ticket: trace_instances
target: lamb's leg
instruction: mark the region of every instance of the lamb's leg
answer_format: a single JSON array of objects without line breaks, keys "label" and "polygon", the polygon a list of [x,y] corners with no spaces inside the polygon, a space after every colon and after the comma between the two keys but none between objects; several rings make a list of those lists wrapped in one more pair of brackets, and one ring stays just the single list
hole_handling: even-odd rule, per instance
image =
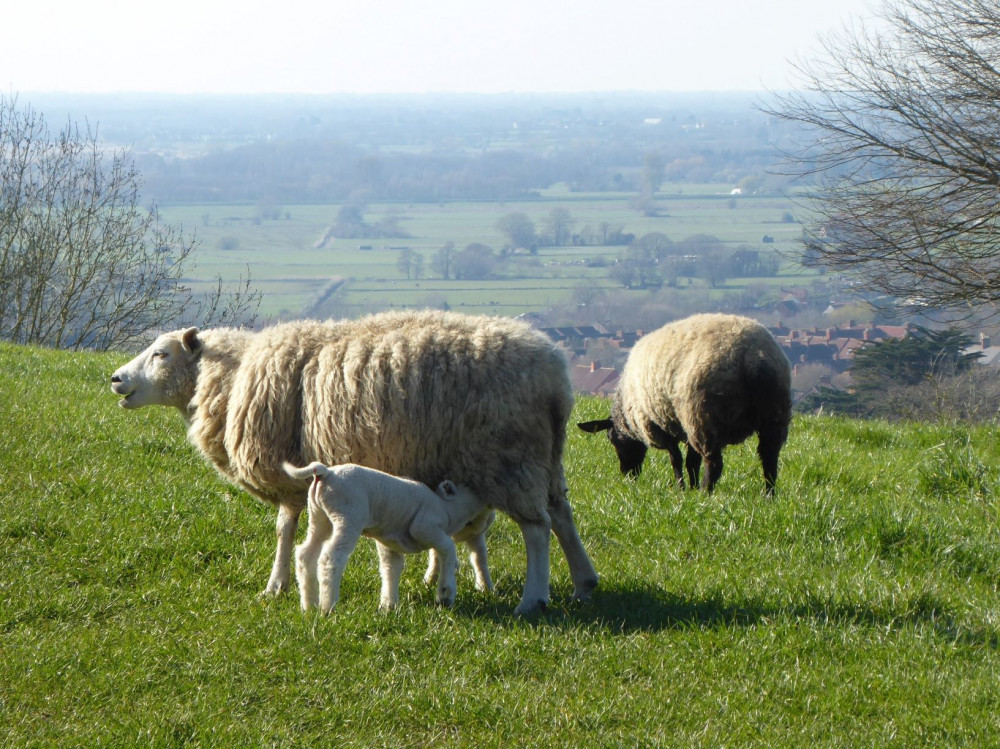
[{"label": "lamb's leg", "polygon": [[279,504],[276,525],[277,545],[274,562],[268,583],[262,595],[276,595],[286,590],[289,585],[291,559],[299,517],[302,511],[302,507],[285,504]]},{"label": "lamb's leg", "polygon": [[456,579],[457,563],[457,555],[454,542],[442,528],[439,522],[447,517],[440,517],[444,513],[426,512],[421,511],[414,519],[409,528],[410,534],[420,547],[432,549],[438,565],[437,588],[437,602],[444,606],[450,606],[454,603],[457,587]]},{"label": "lamb's leg", "polygon": [[457,554],[454,542],[443,530],[432,534],[424,534],[424,538],[418,539],[423,543],[430,544],[435,551],[440,563],[440,568],[438,578],[436,599],[438,604],[448,607],[454,605],[457,589],[456,575],[457,567]]},{"label": "lamb's leg", "polygon": [[429,551],[428,565],[423,579],[425,584],[430,585],[435,584],[438,578],[440,565],[437,553],[432,547]]},{"label": "lamb's leg", "polygon": [[549,508],[552,530],[560,544],[568,563],[574,586],[574,600],[588,600],[592,592],[598,585],[599,577],[583,545],[574,522],[572,508],[565,497],[560,497],[550,503]]},{"label": "lamb's leg", "polygon": [[361,535],[362,528],[347,527],[346,523],[337,523],[334,528],[332,536],[324,545],[318,561],[319,591],[319,607],[325,613],[330,613],[339,599],[339,589],[346,565],[353,550]]},{"label": "lamb's leg", "polygon": [[489,571],[486,544],[486,533],[482,532],[464,541],[469,553],[469,558],[475,574],[475,581],[476,589],[480,591],[492,591],[494,586]]},{"label": "lamb's leg", "polygon": [[310,510],[310,519],[308,531],[305,541],[297,547],[295,551],[297,580],[300,591],[301,607],[304,611],[319,604],[319,587],[317,570],[318,560],[323,545],[331,536],[333,527],[329,518],[321,508],[313,506]]},{"label": "lamb's leg", "polygon": [[386,610],[395,608],[398,603],[400,578],[405,564],[405,558],[403,554],[388,547],[377,541],[376,543],[380,564],[381,587],[380,608]]}]

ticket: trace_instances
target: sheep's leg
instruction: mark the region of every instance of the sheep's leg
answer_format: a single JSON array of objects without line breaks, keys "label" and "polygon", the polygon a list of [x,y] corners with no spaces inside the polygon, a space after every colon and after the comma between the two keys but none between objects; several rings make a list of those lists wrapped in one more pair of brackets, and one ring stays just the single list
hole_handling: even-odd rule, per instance
[{"label": "sheep's leg", "polygon": [[705,473],[701,476],[701,487],[710,493],[721,476],[723,469],[723,460],[721,450],[708,451],[703,457]]},{"label": "sheep's leg", "polygon": [[341,522],[335,525],[332,536],[324,545],[318,561],[319,591],[319,607],[325,613],[331,612],[338,600],[341,581],[349,558],[361,535],[361,528],[346,527],[345,523]]},{"label": "sheep's leg", "polygon": [[[574,585],[574,600],[588,600],[592,592],[598,585],[599,577],[583,545],[574,522],[572,509],[565,497],[560,497],[550,503],[549,510],[552,531],[556,536],[567,560]],[[548,567],[546,563],[546,593],[548,589]],[[548,553],[546,548],[546,561]]]},{"label": "sheep's leg", "polygon": [[279,504],[276,525],[277,545],[274,562],[268,583],[262,595],[276,595],[286,590],[289,584],[291,558],[298,524],[298,520],[303,508],[285,504]]},{"label": "sheep's leg", "polygon": [[388,547],[377,540],[376,544],[380,563],[381,586],[380,609],[387,610],[395,608],[398,604],[400,579],[405,563],[405,558],[403,554]]},{"label": "sheep's leg", "polygon": [[314,506],[310,510],[310,523],[305,541],[295,549],[296,569],[297,580],[300,591],[301,607],[304,611],[319,604],[318,560],[323,544],[330,538],[333,528],[331,521],[322,508]]},{"label": "sheep's leg", "polygon": [[549,599],[549,537],[552,524],[548,513],[542,511],[541,519],[534,521],[518,520],[526,548],[526,576],[521,600],[514,613],[521,616],[530,614],[547,608]]},{"label": "sheep's leg", "polygon": [[489,571],[486,544],[486,533],[482,532],[464,542],[469,552],[469,558],[475,574],[475,581],[476,589],[480,591],[492,591],[494,587]]},{"label": "sheep's leg", "polygon": [[782,426],[761,430],[758,435],[758,453],[762,466],[767,496],[773,495],[777,478],[779,453],[787,438],[787,427]]},{"label": "sheep's leg", "polygon": [[692,446],[688,445],[686,452],[686,469],[688,474],[689,486],[693,489],[699,486],[699,479],[702,462],[702,456]]},{"label": "sheep's leg", "polygon": [[683,457],[677,443],[671,441],[667,443],[666,448],[669,454],[670,460],[678,486],[682,489],[684,488],[683,467]]}]

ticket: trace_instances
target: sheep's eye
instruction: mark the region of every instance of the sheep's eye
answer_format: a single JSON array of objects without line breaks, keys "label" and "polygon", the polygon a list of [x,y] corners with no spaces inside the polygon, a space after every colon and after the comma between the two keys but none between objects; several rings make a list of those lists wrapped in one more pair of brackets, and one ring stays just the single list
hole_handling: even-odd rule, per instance
[{"label": "sheep's eye", "polygon": [[157,351],[152,353],[152,358],[156,359],[157,358],[165,358],[168,356],[168,352],[164,351]]}]

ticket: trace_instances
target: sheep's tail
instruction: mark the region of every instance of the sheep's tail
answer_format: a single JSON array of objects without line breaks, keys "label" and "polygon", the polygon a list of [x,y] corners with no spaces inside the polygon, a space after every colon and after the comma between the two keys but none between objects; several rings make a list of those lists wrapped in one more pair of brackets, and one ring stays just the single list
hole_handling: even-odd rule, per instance
[{"label": "sheep's tail", "polygon": [[327,475],[331,470],[321,462],[314,462],[304,467],[299,468],[294,466],[289,462],[285,461],[282,466],[286,474],[293,478],[299,480],[306,480],[312,478],[321,479]]}]

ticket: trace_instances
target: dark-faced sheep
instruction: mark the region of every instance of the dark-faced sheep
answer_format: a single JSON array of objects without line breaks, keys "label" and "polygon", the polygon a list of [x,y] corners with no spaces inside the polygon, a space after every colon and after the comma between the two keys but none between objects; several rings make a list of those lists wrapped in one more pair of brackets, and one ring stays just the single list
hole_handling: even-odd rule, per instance
[{"label": "dark-faced sheep", "polygon": [[188,422],[188,436],[225,478],[278,508],[276,556],[265,593],[276,593],[288,587],[290,559],[299,516],[306,504],[306,487],[283,472],[282,463],[359,464],[436,486],[446,478],[470,488],[485,504],[507,513],[519,524],[527,548],[527,572],[518,615],[546,606],[549,594],[549,532],[554,532],[566,556],[577,598],[586,598],[597,583],[597,575],[579,539],[566,493],[562,456],[573,399],[565,360],[545,336],[517,320],[428,312],[381,313],[355,321],[293,322],[274,326],[256,333],[227,329],[177,331],[162,335],[144,352],[114,373],[111,386],[125,408],[164,404],[178,408]]},{"label": "dark-faced sheep", "polygon": [[697,484],[702,466],[701,487],[710,492],[722,474],[724,446],[741,443],[756,432],[767,494],[773,493],[777,476],[779,453],[787,437],[791,414],[790,364],[772,336],[762,325],[747,317],[719,314],[700,314],[671,323],[639,339],[629,356],[613,399],[610,418],[578,424],[585,432],[607,431],[618,457],[622,474],[639,475],[648,447],[668,450],[676,479],[683,486],[683,468],[680,443],[687,443],[687,468],[690,484]]}]

